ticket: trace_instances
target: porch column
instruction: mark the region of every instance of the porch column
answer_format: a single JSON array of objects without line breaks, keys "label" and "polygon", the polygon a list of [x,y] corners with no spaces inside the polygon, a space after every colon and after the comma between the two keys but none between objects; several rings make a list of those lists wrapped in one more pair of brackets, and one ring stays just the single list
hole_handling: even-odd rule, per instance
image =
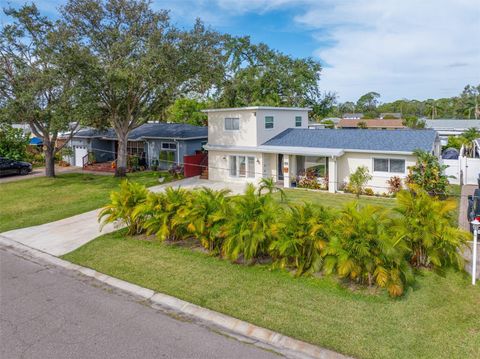
[{"label": "porch column", "polygon": [[284,188],[289,188],[290,186],[290,158],[288,154],[284,154],[283,157],[283,163],[281,168],[283,172],[284,180]]},{"label": "porch column", "polygon": [[337,173],[337,161],[336,157],[332,157],[328,158],[328,191],[332,193],[336,193],[337,191],[338,186]]}]

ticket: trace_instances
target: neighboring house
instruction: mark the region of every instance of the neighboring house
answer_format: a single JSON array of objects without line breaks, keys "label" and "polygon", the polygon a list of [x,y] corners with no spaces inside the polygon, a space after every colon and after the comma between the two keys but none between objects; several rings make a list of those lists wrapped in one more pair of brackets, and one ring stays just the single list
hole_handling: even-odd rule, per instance
[{"label": "neighboring house", "polygon": [[[128,154],[137,156],[145,159],[147,166],[150,166],[157,161],[161,169],[165,169],[170,167],[174,164],[182,164],[184,155],[192,155],[201,150],[203,145],[207,143],[207,127],[203,127],[177,123],[146,123],[131,131],[128,137],[127,150]],[[70,143],[73,150],[73,156],[71,160],[71,164],[77,166],[83,166],[88,153],[92,153],[96,162],[104,162],[113,161],[116,157],[118,145],[117,137],[113,129],[109,129],[102,131],[90,128],[81,130],[75,134]]]},{"label": "neighboring house", "polygon": [[385,117],[392,119],[393,118],[398,119],[402,119],[402,114],[400,113],[380,113],[379,118],[381,119],[385,119]]},{"label": "neighboring house", "polygon": [[331,118],[325,118],[323,119],[319,122],[309,122],[308,124],[308,128],[316,129],[323,128],[327,128],[325,124],[326,123],[333,123],[333,127],[337,127],[337,126],[341,119],[339,118],[333,117],[329,117]]},{"label": "neighboring house", "polygon": [[327,181],[329,192],[335,192],[348,182],[348,176],[360,166],[366,166],[374,178],[366,185],[376,192],[385,192],[388,186],[386,181],[393,176],[406,177],[408,167],[417,163],[412,151],[420,149],[440,155],[440,144],[436,132],[432,130],[413,130],[409,129],[395,130],[357,131],[342,129],[307,129],[309,108],[246,107],[241,108],[204,110],[208,115],[208,143],[204,148],[208,150],[209,164],[209,179],[216,180],[242,182],[257,182],[264,178],[271,178],[287,187],[291,187],[291,181],[306,170],[313,169],[321,180]]},{"label": "neighboring house", "polygon": [[401,129],[406,127],[401,119],[364,119],[360,120],[350,119],[341,119],[338,124],[336,128],[360,128],[359,124],[363,123],[367,129]]},{"label": "neighboring house", "polygon": [[341,117],[344,119],[350,119],[357,120],[362,119],[364,114],[362,113],[346,113]]},{"label": "neighboring house", "polygon": [[446,145],[448,141],[448,137],[453,136],[461,135],[467,130],[474,127],[480,130],[480,120],[466,119],[439,119],[429,120],[425,120],[426,124],[426,128],[431,128],[438,132],[442,145]]}]

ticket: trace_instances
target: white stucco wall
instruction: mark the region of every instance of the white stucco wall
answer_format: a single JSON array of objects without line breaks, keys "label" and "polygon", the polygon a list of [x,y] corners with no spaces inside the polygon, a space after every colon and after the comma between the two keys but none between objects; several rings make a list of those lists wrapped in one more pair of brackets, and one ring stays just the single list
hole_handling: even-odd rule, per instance
[{"label": "white stucco wall", "polygon": [[[257,131],[256,118],[253,110],[236,110],[232,111],[228,111],[212,112],[208,113],[208,143],[212,145],[223,145],[246,146],[256,146]],[[224,118],[239,118],[239,130],[225,130],[224,125]]]},{"label": "white stucco wall", "polygon": [[[237,182],[246,182],[257,183],[263,176],[263,157],[261,153],[246,153],[238,152],[216,151],[209,150],[208,155],[208,164],[209,168],[208,171],[210,180],[218,181]],[[230,167],[229,158],[230,155],[238,156],[255,157],[255,178],[241,177],[231,177],[229,171]]]},{"label": "white stucco wall", "polygon": [[[258,110],[256,114],[257,120],[257,144],[260,145],[264,143],[278,134],[289,128],[308,128],[308,111],[304,110]],[[265,129],[265,116],[274,116],[274,129]],[[302,116],[302,127],[295,127],[295,116]]]},{"label": "white stucco wall", "polygon": [[[338,182],[338,188],[341,189],[344,183],[348,183],[349,175],[361,166],[366,166],[373,178],[367,183],[366,187],[372,188],[373,192],[381,193],[386,192],[388,188],[387,180],[394,176],[397,176],[403,179],[408,175],[408,167],[414,165],[416,162],[416,157],[412,155],[400,155],[373,153],[361,153],[347,152],[337,160]],[[379,173],[373,172],[373,158],[384,158],[405,159],[405,173],[402,174],[398,173]]]},{"label": "white stucco wall", "polygon": [[[208,112],[208,143],[212,145],[256,146],[262,144],[271,138],[289,128],[295,128],[295,116],[302,116],[302,126],[296,128],[308,128],[308,111],[304,110],[290,110],[280,109],[262,110],[264,109],[246,110],[241,109],[239,110],[231,110]],[[239,130],[224,130],[224,118],[239,118]],[[273,116],[274,120],[274,129],[265,129],[265,116]]]}]

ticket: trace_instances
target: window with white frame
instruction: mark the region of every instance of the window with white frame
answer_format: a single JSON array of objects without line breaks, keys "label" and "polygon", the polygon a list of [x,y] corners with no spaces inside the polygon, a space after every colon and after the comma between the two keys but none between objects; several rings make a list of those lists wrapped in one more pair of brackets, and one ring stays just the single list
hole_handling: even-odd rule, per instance
[{"label": "window with white frame", "polygon": [[265,119],[265,129],[273,129],[274,127],[274,117],[272,116],[266,116]]},{"label": "window with white frame", "polygon": [[172,142],[162,142],[161,145],[162,150],[170,150],[175,151],[177,147],[177,144]]},{"label": "window with white frame", "polygon": [[302,125],[302,117],[300,116],[296,116],[295,119],[295,127],[301,127]]},{"label": "window with white frame", "polygon": [[240,156],[231,155],[229,158],[229,170],[230,176],[235,177],[240,177],[255,178],[255,157],[247,156]]},{"label": "window with white frame", "polygon": [[224,121],[224,129],[229,131],[238,130],[239,130],[239,118],[225,118]]},{"label": "window with white frame", "polygon": [[405,173],[405,160],[401,159],[387,158],[374,158],[373,161],[373,172],[395,173]]}]

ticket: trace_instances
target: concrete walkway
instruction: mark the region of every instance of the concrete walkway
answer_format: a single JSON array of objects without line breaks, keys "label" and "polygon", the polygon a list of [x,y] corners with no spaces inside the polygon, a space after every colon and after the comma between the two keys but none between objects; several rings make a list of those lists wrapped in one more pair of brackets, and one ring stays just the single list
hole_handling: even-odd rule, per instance
[{"label": "concrete walkway", "polygon": [[156,186],[150,187],[149,190],[153,192],[160,192],[164,191],[168,187],[172,187],[176,188],[179,187],[187,189],[194,189],[204,187],[210,188],[214,190],[218,190],[229,189],[232,195],[235,195],[243,193],[246,187],[245,183],[230,183],[219,181],[213,181],[204,179],[200,179],[197,175],[196,177],[185,178],[185,179]]},{"label": "concrete walkway", "polygon": [[461,190],[461,194],[459,210],[459,215],[458,224],[460,228],[465,230],[469,232],[470,228],[467,215],[468,207],[468,195],[473,195],[474,191],[477,187],[476,185],[463,185]]},{"label": "concrete walkway", "polygon": [[[35,226],[8,231],[0,234],[4,237],[53,255],[58,256],[65,254],[74,250],[103,234],[109,233],[119,228],[111,224],[107,225],[100,232],[100,225],[98,221],[98,214],[100,210],[98,209],[53,222]],[[192,177],[173,182],[151,187],[150,190],[154,192],[162,192],[168,187],[180,187],[188,189],[203,187],[208,187],[216,190],[223,189],[230,189],[234,195],[244,192],[244,184],[235,184],[198,179],[198,177]]]}]

